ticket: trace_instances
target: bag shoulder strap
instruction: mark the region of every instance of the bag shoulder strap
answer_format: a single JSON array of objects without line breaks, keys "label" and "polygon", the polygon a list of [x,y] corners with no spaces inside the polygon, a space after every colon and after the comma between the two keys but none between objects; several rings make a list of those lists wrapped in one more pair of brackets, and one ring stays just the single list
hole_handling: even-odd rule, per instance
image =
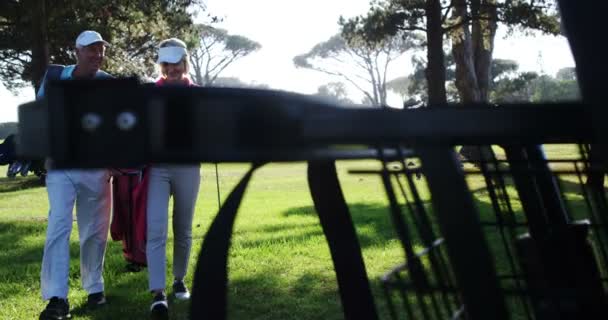
[{"label": "bag shoulder strap", "polygon": [[64,65],[54,64],[49,64],[47,68],[46,77],[45,75],[45,80],[59,80],[62,73],[65,67]]},{"label": "bag shoulder strap", "polygon": [[[62,73],[65,68],[65,66],[64,65],[54,64],[49,64],[45,73],[40,83],[40,86],[39,91],[42,90],[44,94],[45,92],[46,94],[46,85],[47,87],[49,81],[52,80],[60,80],[61,76]],[[37,96],[39,98],[38,93]]]}]

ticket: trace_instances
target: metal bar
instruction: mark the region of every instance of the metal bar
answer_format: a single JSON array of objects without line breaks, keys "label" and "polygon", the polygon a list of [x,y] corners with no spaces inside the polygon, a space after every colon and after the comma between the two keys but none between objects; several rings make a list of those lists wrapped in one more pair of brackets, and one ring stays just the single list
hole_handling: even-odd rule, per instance
[{"label": "metal bar", "polygon": [[[339,146],[357,146],[365,150],[370,145],[396,143],[414,146],[424,144],[452,145],[526,142],[537,143],[592,141],[595,137],[593,129],[588,126],[589,106],[578,103],[570,103],[535,105],[505,105],[498,107],[485,105],[403,110],[368,108],[341,108],[321,103],[306,96],[271,91],[221,88],[139,88],[124,80],[107,80],[102,84],[92,81],[76,81],[50,87],[48,99],[34,104],[44,105],[48,102],[48,117],[52,117],[48,135],[53,138],[50,150],[26,145],[21,146],[21,153],[43,157],[50,156],[57,160],[57,166],[94,166],[123,165],[127,162],[186,162],[194,160],[208,162],[255,161],[294,161],[348,157],[350,153]],[[25,141],[30,141],[41,126],[50,120],[33,117],[19,120]],[[137,124],[132,130],[122,130],[114,126],[116,115],[127,110],[132,113]],[[88,113],[98,114],[101,124],[98,128],[88,129],[79,126]],[[171,111],[172,118],[191,120],[181,124],[179,129],[165,118],[157,115]],[[178,135],[184,131],[190,135],[182,143]],[[111,156],[101,151],[111,146],[114,151]],[[95,101],[86,105],[83,101]]]},{"label": "metal bar", "polygon": [[512,171],[513,180],[520,199],[521,204],[526,217],[531,235],[542,239],[548,231],[546,227],[548,223],[544,207],[538,189],[536,182],[530,174],[526,172],[529,167],[526,156],[522,146],[510,145],[503,146]]},{"label": "metal bar", "polygon": [[308,162],[308,180],[311,196],[329,247],[336,274],[340,296],[344,312],[345,319],[358,319],[363,318],[372,320],[378,317],[363,259],[361,250],[349,210],[344,198],[335,167],[335,162]]},{"label": "metal bar", "polygon": [[555,226],[562,226],[569,223],[571,219],[568,215],[555,178],[547,165],[547,162],[541,145],[530,145],[525,148],[532,168],[536,169],[535,179],[542,199],[548,224]]},{"label": "metal bar", "polygon": [[[519,141],[548,143],[555,142],[576,142],[582,139],[592,139],[593,131],[588,125],[588,107],[577,103],[565,104],[527,106],[517,105],[496,107],[490,106],[471,107],[457,106],[408,110],[340,109],[328,109],[321,113],[308,115],[302,125],[302,137],[321,143],[359,143],[396,142],[411,145],[440,143],[446,145],[514,143]],[[553,121],[545,121],[550,117]]]},{"label": "metal bar", "polygon": [[[513,230],[511,226],[515,224],[514,216],[506,190],[505,183],[502,175],[492,171],[499,166],[492,148],[489,147],[491,160],[487,162],[493,162],[493,168],[489,168],[487,163],[481,163],[480,167],[484,177],[496,218],[498,228],[507,260],[512,274],[517,273],[516,265],[512,251],[512,244],[515,239]],[[531,314],[526,299],[520,295],[520,301],[528,319],[531,319]],[[504,211],[500,204],[506,207],[507,214],[506,217],[511,218],[507,226],[503,220]],[[514,278],[517,290],[522,290],[521,279]],[[507,236],[505,233],[505,227],[508,227],[510,232],[510,241],[507,241]]]},{"label": "metal bar", "polygon": [[[402,170],[400,173],[404,175],[408,184],[409,189],[412,194],[414,206],[412,206],[409,198],[405,192],[405,188],[401,183],[397,174],[397,180],[407,205],[416,223],[419,234],[426,248],[422,252],[418,252],[417,255],[420,255],[437,247],[443,242],[443,238],[437,239],[432,229],[431,223],[428,217],[415,183],[412,178],[412,173],[408,168],[405,158],[402,154],[401,161]],[[441,254],[436,255],[434,250],[428,256],[432,270],[438,282],[442,284],[449,280],[448,286],[454,284],[449,277],[449,273],[443,271],[447,269],[446,264],[443,260]],[[449,298],[446,291],[442,290],[441,296],[446,312],[449,312],[450,306]]]},{"label": "metal bar", "polygon": [[[596,201],[592,204],[590,200],[596,200],[591,194],[590,188],[586,187],[582,177],[582,173],[578,165],[575,166],[579,183],[583,194],[583,198],[591,221],[590,227],[595,228],[595,232],[594,233],[599,245],[593,246],[599,251],[602,265],[601,269],[605,270],[608,266],[608,256],[606,252],[605,240],[606,234],[606,230],[599,229],[606,226],[606,222],[601,212],[597,206]],[[584,154],[582,146],[579,146],[581,154]],[[601,223],[596,222],[601,219]]]},{"label": "metal bar", "polygon": [[411,281],[414,283],[414,289],[418,303],[424,319],[430,319],[430,315],[424,300],[423,293],[426,293],[428,288],[428,280],[424,272],[423,267],[419,258],[414,252],[409,229],[405,222],[392,185],[388,171],[384,170],[381,176],[386,194],[389,201],[391,216],[395,230],[402,245],[407,263],[409,273]]},{"label": "metal bar", "polygon": [[423,168],[432,196],[432,200],[441,230],[446,242],[447,251],[454,270],[458,285],[461,289],[467,315],[473,320],[482,319],[509,319],[507,309],[504,303],[504,298],[499,286],[495,267],[490,255],[489,247],[479,225],[479,217],[463,175],[459,170],[460,166],[453,150],[447,147],[442,148],[436,147],[420,148],[419,151]]}]

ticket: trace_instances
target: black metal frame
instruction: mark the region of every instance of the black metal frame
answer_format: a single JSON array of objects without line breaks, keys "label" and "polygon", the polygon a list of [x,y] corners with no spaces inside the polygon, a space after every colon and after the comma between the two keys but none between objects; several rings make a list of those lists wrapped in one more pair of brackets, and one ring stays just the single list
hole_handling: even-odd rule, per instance
[{"label": "black metal frame", "polygon": [[[472,216],[455,206],[445,207],[457,201],[442,201],[437,194],[439,188],[450,197],[458,197],[461,188],[439,174],[449,172],[441,168],[413,168],[406,166],[406,161],[386,161],[382,171],[351,171],[355,174],[376,174],[383,178],[391,206],[391,214],[405,252],[406,261],[382,277],[387,303],[393,319],[431,319],[466,318],[477,319],[484,317],[514,319],[557,319],[602,318],[606,316],[606,290],[608,286],[608,254],[606,244],[608,237],[606,189],[587,183],[590,171],[587,145],[580,145],[577,159],[569,159],[554,155],[531,161],[524,150],[537,149],[533,146],[503,146],[507,157],[499,160],[491,152],[488,158],[474,163],[478,168],[467,168],[462,174],[466,177],[481,177],[484,188],[469,193],[486,192],[492,206],[484,211],[472,210]],[[480,294],[484,292],[493,297],[481,297],[482,301],[502,304],[507,307],[500,312],[491,308],[484,309],[478,301],[472,306],[466,299],[475,293]],[[494,273],[489,279],[474,273],[484,270],[474,252],[485,252],[484,259]],[[430,189],[434,206],[431,210],[420,198],[418,188]],[[483,242],[488,241],[489,246],[485,247],[472,240],[469,233],[482,234]],[[574,192],[581,203],[575,209],[566,193]],[[474,289],[475,285],[484,285],[500,291],[492,295],[488,290]],[[433,172],[434,176],[424,174],[425,180],[415,183],[414,177],[422,172]],[[574,179],[576,188],[564,185],[564,179]],[[458,259],[464,264],[468,263],[467,271],[458,270]],[[423,167],[428,166],[428,159],[422,162],[422,151],[419,158]],[[518,150],[527,157],[512,157]],[[414,250],[414,243],[423,245],[424,249]],[[436,221],[440,229],[434,230],[432,221]],[[597,168],[605,175],[608,167]],[[434,163],[444,166],[445,159]],[[432,179],[441,184],[433,186]],[[521,209],[514,209],[514,205],[521,205]],[[397,307],[399,301],[403,306]]]}]

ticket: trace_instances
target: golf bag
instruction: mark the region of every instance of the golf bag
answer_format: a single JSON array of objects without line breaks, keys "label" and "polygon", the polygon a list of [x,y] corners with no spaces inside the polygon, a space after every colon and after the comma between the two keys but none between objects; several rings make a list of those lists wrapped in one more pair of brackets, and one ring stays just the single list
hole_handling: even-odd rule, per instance
[{"label": "golf bag", "polygon": [[146,258],[146,208],[149,177],[149,168],[145,167],[141,169],[113,169],[112,180],[113,204],[113,217],[110,228],[111,236],[114,241],[122,241],[123,245],[123,253],[125,260],[131,264],[128,268],[133,268],[138,269],[147,265]]}]

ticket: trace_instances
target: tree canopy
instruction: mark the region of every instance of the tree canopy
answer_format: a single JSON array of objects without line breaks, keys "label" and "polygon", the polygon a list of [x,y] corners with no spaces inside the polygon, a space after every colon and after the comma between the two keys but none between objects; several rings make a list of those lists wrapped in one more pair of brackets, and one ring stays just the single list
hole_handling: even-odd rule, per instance
[{"label": "tree canopy", "polygon": [[196,83],[202,86],[208,86],[213,84],[221,73],[230,65],[242,58],[260,49],[260,44],[246,37],[238,35],[230,35],[227,30],[217,28],[207,25],[200,24],[195,26],[195,41],[197,42],[193,50],[191,50],[190,61],[192,68],[192,77]]},{"label": "tree canopy", "polygon": [[351,105],[355,103],[348,97],[348,93],[345,85],[341,82],[331,82],[326,84],[319,86],[315,95],[323,98],[333,103]]},{"label": "tree canopy", "polygon": [[413,33],[402,32],[396,35],[384,37],[381,41],[368,41],[354,33],[348,34],[336,34],[329,39],[316,45],[308,52],[294,57],[293,61],[296,67],[310,69],[334,76],[352,85],[360,91],[370,103],[377,106],[386,104],[386,95],[387,71],[392,62],[409,50],[419,47],[421,43],[420,37]]},{"label": "tree canopy", "polygon": [[191,36],[192,10],[205,10],[204,0],[47,0],[5,0],[0,2],[0,79],[10,90],[30,84],[37,85],[48,63],[69,64],[74,63],[73,43],[81,31],[89,29],[98,31],[112,46],[108,51],[104,69],[114,74],[127,75],[150,75],[154,71],[156,48],[160,40],[170,37],[181,37],[186,39]]},{"label": "tree canopy", "polygon": [[446,71],[443,47],[445,37],[451,40],[451,53],[455,61],[455,83],[461,102],[487,101],[490,82],[490,72],[495,34],[499,24],[506,26],[509,31],[518,30],[537,30],[549,34],[560,34],[560,27],[555,0],[521,0],[517,1],[499,0],[381,0],[373,1],[367,14],[344,21],[345,29],[352,29],[353,24],[357,26],[356,31],[371,41],[405,30],[416,30],[426,33],[427,53],[426,79],[428,84],[429,100],[439,103],[446,102],[445,92]]}]

